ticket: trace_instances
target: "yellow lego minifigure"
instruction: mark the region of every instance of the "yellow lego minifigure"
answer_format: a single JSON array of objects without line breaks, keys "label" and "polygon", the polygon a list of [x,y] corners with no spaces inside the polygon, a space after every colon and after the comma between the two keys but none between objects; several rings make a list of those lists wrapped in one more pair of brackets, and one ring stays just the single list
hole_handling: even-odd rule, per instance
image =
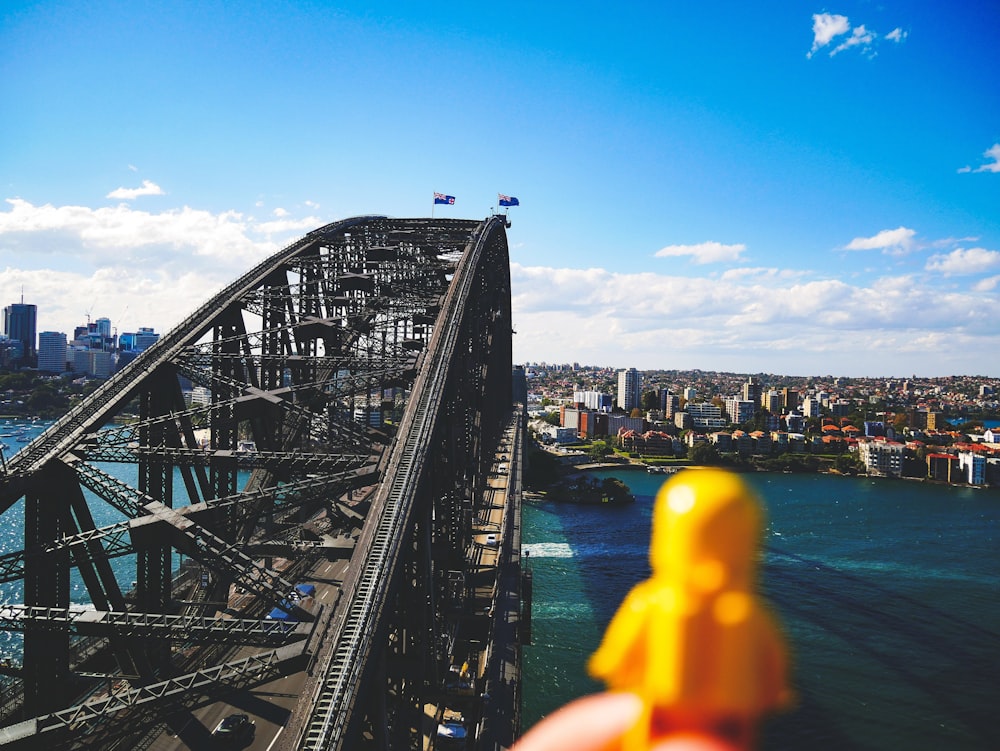
[{"label": "yellow lego minifigure", "polygon": [[635,692],[645,702],[642,716],[622,740],[622,751],[645,751],[652,744],[679,733],[706,733],[746,749],[752,745],[756,721],[762,714],[787,705],[792,696],[787,684],[787,658],[782,638],[767,609],[754,592],[756,555],[762,512],[750,489],[736,474],[714,469],[694,469],[681,472],[662,486],[654,503],[650,552],[652,577],[633,587],[618,610],[587,667],[593,677],[605,680],[611,690]]}]

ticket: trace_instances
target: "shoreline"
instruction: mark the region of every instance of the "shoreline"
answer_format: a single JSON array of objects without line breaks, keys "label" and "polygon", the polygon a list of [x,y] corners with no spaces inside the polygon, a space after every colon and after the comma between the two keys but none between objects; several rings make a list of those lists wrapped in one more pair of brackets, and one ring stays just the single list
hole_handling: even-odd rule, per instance
[{"label": "shoreline", "polygon": [[801,472],[755,468],[741,468],[719,465],[677,464],[660,471],[650,471],[648,467],[653,466],[640,463],[602,462],[559,466],[560,477],[570,477],[574,475],[606,470],[621,471],[643,471],[648,474],[669,476],[688,469],[706,469],[710,468],[723,469],[741,474],[775,474],[822,475],[896,482],[914,482],[944,487],[965,488],[980,490],[1000,490],[1000,487],[986,484],[982,485],[949,482],[927,477],[896,477],[863,473],[850,474],[833,469],[818,470],[813,472]]}]

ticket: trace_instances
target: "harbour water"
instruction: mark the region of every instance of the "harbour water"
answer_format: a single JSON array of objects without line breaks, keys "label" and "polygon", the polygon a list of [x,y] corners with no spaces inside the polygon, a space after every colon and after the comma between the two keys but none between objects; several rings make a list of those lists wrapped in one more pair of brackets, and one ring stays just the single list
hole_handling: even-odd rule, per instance
[{"label": "harbour water", "polygon": [[[765,749],[1000,749],[1000,723],[995,716],[1000,700],[1000,492],[911,482],[818,475],[755,474],[745,476],[764,499],[769,519],[766,529],[762,587],[782,622],[793,651],[793,679],[798,700],[796,709],[767,723],[761,747]],[[646,576],[650,514],[654,495],[664,477],[623,470],[596,475],[622,478],[637,496],[637,503],[620,508],[527,501],[523,512],[523,534],[534,575],[533,644],[525,648],[523,724],[527,727],[570,699],[602,688],[585,676],[584,665],[628,588]]]},{"label": "harbour water", "polygon": [[[3,451],[4,458],[8,460],[51,425],[51,421],[0,418],[0,437],[0,442],[7,446]],[[4,513],[0,533],[0,555],[24,549],[23,498]],[[126,517],[112,506],[85,489],[84,495],[88,502],[96,527],[101,528],[125,521]],[[134,554],[110,559],[110,564],[123,593],[131,588],[136,575]],[[22,651],[22,638],[19,632],[0,631],[0,660],[7,659],[19,662]],[[70,592],[71,608],[92,608],[91,598],[76,568],[70,573]],[[97,463],[97,467],[135,488],[138,484],[138,470],[135,464]],[[23,603],[23,581],[17,580],[0,584],[0,605]],[[177,507],[188,503],[180,470],[176,469],[174,480],[174,502]],[[173,570],[180,570],[181,560],[176,551],[173,555]],[[244,483],[249,475],[241,472],[239,483]]]}]

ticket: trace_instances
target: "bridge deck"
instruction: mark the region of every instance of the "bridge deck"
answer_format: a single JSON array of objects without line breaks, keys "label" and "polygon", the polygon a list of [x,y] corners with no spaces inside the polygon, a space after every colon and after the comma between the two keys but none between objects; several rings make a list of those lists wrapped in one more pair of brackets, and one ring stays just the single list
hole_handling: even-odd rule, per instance
[{"label": "bridge deck", "polygon": [[[453,665],[469,661],[475,674],[471,689],[441,687],[441,699],[424,706],[424,721],[420,731],[424,751],[463,749],[505,749],[510,747],[520,731],[521,660],[519,635],[520,603],[520,555],[521,439],[517,422],[512,422],[495,454],[487,489],[477,503],[475,536],[467,551],[467,570],[477,581],[466,611],[458,616],[461,622],[454,648]],[[305,670],[262,685],[235,697],[200,708],[183,720],[168,723],[161,734],[148,745],[149,751],[180,751],[210,743],[209,733],[225,716],[235,713],[248,714],[257,726],[253,741],[245,747],[248,751],[272,751],[294,748],[294,739],[305,714],[303,710],[316,677]],[[315,606],[327,615],[318,623],[315,639],[322,639],[340,597],[340,584],[347,572],[348,560],[324,561],[299,580],[316,585]],[[470,735],[465,746],[438,739],[438,725],[448,722],[461,722]],[[234,593],[232,605],[250,595]],[[252,654],[248,647],[237,656]]]}]

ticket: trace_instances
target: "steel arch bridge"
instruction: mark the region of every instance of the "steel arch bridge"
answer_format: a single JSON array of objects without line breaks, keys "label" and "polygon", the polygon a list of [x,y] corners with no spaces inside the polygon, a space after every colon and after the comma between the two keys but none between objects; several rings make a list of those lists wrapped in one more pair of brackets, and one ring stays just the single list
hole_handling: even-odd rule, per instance
[{"label": "steel arch bridge", "polygon": [[[449,670],[449,621],[454,571],[462,571],[473,528],[474,498],[483,490],[497,444],[511,419],[511,334],[509,268],[504,221],[399,219],[368,215],[330,224],[307,234],[231,283],[7,462],[0,474],[0,510],[8,525],[23,524],[24,548],[0,555],[0,582],[23,587],[23,604],[0,607],[0,628],[21,634],[24,659],[0,668],[7,675],[0,701],[0,743],[30,747],[131,747],[163,722],[241,690],[305,670],[311,678],[292,742],[299,748],[413,747],[413,716]],[[351,557],[332,606],[319,607],[301,586],[317,562]],[[83,584],[95,609],[71,608],[71,581]],[[96,509],[112,509],[118,522],[97,526]]]}]

